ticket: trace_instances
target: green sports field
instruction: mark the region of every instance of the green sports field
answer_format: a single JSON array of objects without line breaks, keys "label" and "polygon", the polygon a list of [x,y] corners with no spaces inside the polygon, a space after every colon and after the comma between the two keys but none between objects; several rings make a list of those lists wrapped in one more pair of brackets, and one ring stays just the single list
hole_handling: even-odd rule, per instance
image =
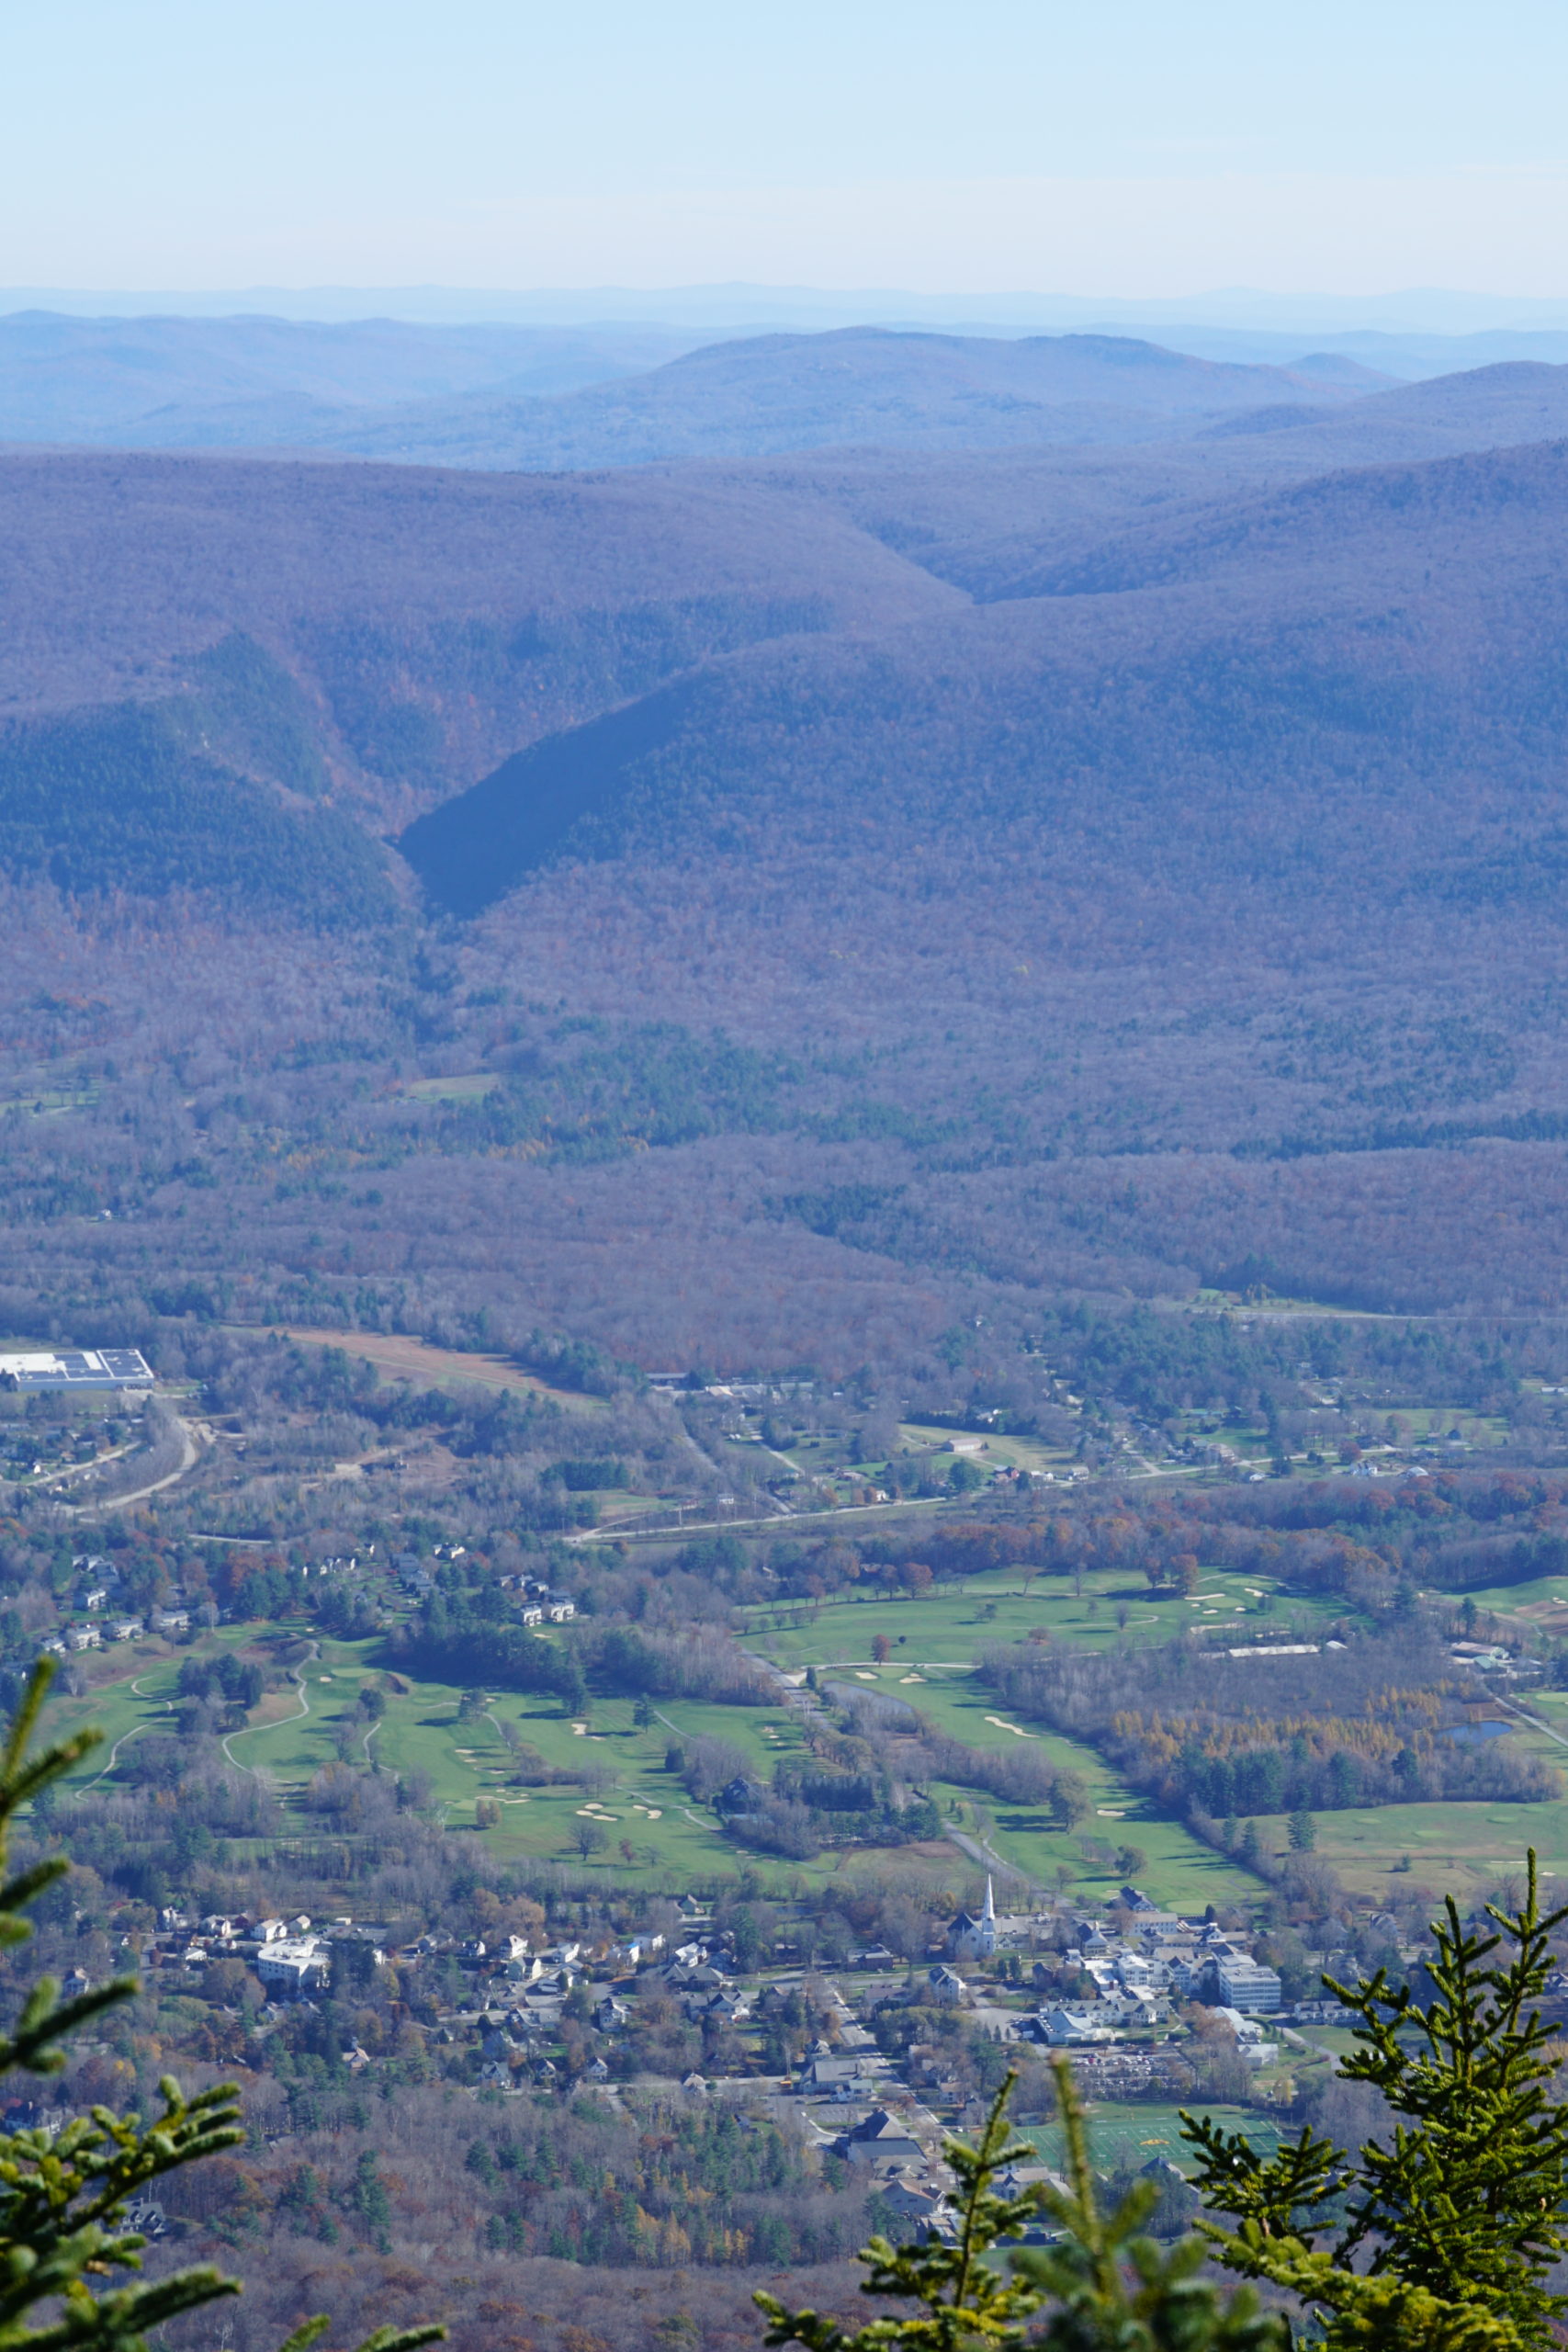
[{"label": "green sports field", "polygon": [[[1180,2135],[1179,2110],[1175,2105],[1106,2102],[1091,2103],[1089,2119],[1090,2160],[1100,2170],[1137,2168],[1152,2161],[1164,2160],[1190,2169],[1194,2159]],[[1244,2131],[1249,2143],[1262,2154],[1271,2154],[1282,2137],[1278,2126],[1250,2109],[1218,2102],[1195,2101],[1193,2112],[1210,2116],[1228,2132]],[[1060,2167],[1066,2154],[1059,2125],[1025,2126],[1019,2135],[1032,2142],[1044,2163]]]}]

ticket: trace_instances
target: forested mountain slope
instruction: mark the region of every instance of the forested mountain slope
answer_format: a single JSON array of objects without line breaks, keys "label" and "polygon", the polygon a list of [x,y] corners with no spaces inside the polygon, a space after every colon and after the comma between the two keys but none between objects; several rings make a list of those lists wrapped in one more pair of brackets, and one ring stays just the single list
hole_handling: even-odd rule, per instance
[{"label": "forested mountain slope", "polygon": [[1264,435],[1274,445],[1275,461],[1323,470],[1335,467],[1433,458],[1464,451],[1527,443],[1568,433],[1568,366],[1513,360],[1373,393],[1328,416],[1304,417],[1296,410],[1261,411],[1224,421],[1210,430],[1213,439]]},{"label": "forested mountain slope", "polygon": [[1279,479],[1255,465],[1268,434],[1158,450],[736,461],[568,480],[128,456],[5,460],[0,852],[6,869],[0,1074],[7,1113],[0,1306],[18,1329],[42,1310],[128,1330],[150,1312],[383,1320],[468,1335],[562,1330],[646,1363],[864,1365],[938,1392],[1026,1376],[1028,1333],[1063,1289],[1177,1295],[1240,1266],[1302,1294],[1394,1308],[1559,1307],[1568,1283],[1568,823],[1560,784],[1568,713],[1568,446]]},{"label": "forested mountain slope", "polygon": [[705,659],[762,637],[872,625],[964,603],[962,594],[844,521],[785,510],[753,492],[639,481],[435,477],[403,469],[78,456],[0,458],[0,856],[15,875],[47,875],[69,889],[210,885],[263,903],[295,898],[312,913],[367,916],[396,889],[373,842],[524,742],[598,713]]},{"label": "forested mountain slope", "polygon": [[[1564,836],[1554,788],[1568,707],[1560,649],[1568,622],[1568,443],[1335,477],[1150,523],[1082,562],[1041,573],[1030,596],[954,610],[857,639],[820,637],[735,653],[598,731],[580,756],[569,738],[553,739],[420,821],[404,839],[416,869],[452,876],[467,853],[472,882],[434,885],[458,911],[473,912],[548,853],[679,856],[739,840],[772,865],[805,841],[825,845],[866,821],[932,848],[976,827],[1001,828],[1015,856],[1029,844],[1028,884],[1012,866],[1003,895],[1059,884],[1104,895],[1109,922],[1159,951],[1158,904],[1183,931],[1211,904],[1224,932],[1282,883],[1336,904],[1407,905],[1426,892],[1471,903],[1536,895]],[[506,813],[541,791],[555,795],[551,824],[536,809],[528,849],[509,867],[498,829]],[[581,804],[571,801],[565,769],[580,759]]]}]

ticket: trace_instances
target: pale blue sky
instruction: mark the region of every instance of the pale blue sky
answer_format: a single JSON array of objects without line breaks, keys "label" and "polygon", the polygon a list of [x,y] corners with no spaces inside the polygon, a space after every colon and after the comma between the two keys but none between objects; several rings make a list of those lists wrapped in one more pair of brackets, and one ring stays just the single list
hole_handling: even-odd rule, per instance
[{"label": "pale blue sky", "polygon": [[1568,295],[1568,9],[1537,0],[14,0],[3,15],[6,134],[0,145],[0,284],[101,287],[443,283],[466,286],[665,285],[719,279],[1162,296],[1227,284],[1353,292],[1434,283],[1510,294]]}]

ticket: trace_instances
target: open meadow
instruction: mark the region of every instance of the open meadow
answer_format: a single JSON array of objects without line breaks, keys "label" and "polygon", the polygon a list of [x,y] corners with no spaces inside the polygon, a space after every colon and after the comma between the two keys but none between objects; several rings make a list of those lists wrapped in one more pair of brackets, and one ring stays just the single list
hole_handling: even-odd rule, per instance
[{"label": "open meadow", "polygon": [[409,1335],[276,1325],[277,1335],[301,1344],[339,1350],[372,1364],[383,1375],[415,1383],[422,1388],[451,1388],[469,1385],[550,1397],[561,1405],[586,1411],[602,1410],[601,1400],[582,1392],[553,1386],[502,1356],[436,1346]]}]

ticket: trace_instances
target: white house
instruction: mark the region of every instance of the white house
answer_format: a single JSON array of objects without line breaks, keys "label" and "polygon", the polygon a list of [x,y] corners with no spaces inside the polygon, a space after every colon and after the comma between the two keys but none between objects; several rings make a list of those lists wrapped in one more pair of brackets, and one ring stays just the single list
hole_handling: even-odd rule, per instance
[{"label": "white house", "polygon": [[1215,2013],[1228,2023],[1235,2034],[1238,2053],[1248,2067],[1259,2068],[1273,2064],[1280,2054],[1280,2044],[1264,2039],[1263,2030],[1257,2018],[1230,2007],[1220,2007]]}]

